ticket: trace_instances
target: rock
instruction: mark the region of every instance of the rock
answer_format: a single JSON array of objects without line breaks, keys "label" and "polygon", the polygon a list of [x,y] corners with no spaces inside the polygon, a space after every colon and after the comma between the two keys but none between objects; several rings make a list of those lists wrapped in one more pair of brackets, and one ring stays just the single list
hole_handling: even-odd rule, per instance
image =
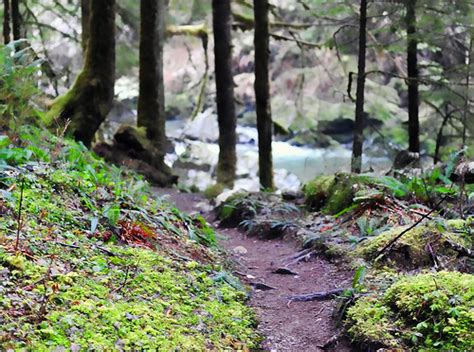
[{"label": "rock", "polygon": [[467,184],[473,184],[474,182],[474,162],[463,162],[465,163],[460,163],[455,169],[451,175],[450,177],[451,181],[456,182],[463,182]]},{"label": "rock", "polygon": [[[333,120],[324,121],[320,121],[318,125],[318,130],[323,133],[331,137],[340,143],[344,143],[343,144],[351,142],[353,138],[354,120],[340,117]],[[380,127],[383,123],[377,119],[366,116],[364,122],[364,128],[371,127]]]},{"label": "rock", "polygon": [[246,252],[248,252],[246,248],[242,246],[237,246],[233,248],[233,252],[238,255],[244,255],[248,253]]},{"label": "rock", "polygon": [[217,115],[213,112],[214,110],[213,108],[209,108],[203,112],[198,114],[193,120],[189,120],[186,124],[184,128],[185,133],[186,137],[191,139],[198,140],[206,142],[214,142],[218,141],[219,133]]},{"label": "rock", "polygon": [[393,165],[393,169],[398,170],[403,169],[410,166],[414,166],[414,165],[420,158],[420,157],[419,153],[414,153],[407,150],[403,150],[399,152],[398,152],[395,158]]}]

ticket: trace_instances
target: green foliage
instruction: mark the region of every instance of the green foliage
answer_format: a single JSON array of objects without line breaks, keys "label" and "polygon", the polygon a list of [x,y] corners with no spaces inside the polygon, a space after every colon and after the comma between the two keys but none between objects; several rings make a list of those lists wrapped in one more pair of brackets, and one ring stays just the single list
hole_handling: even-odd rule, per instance
[{"label": "green foliage", "polygon": [[349,333],[360,343],[389,347],[400,347],[401,343],[405,348],[416,351],[425,350],[468,351],[474,349],[474,315],[472,308],[474,301],[474,275],[443,271],[433,274],[424,274],[405,277],[390,286],[382,297],[367,296],[359,299],[355,305],[348,309],[347,322],[349,326]]},{"label": "green foliage", "polygon": [[19,40],[10,43],[5,46],[0,46],[0,114],[2,117],[0,121],[0,127],[7,127],[14,130],[28,119],[37,115],[31,100],[38,92],[38,90],[34,83],[34,75],[38,72],[38,67],[42,61],[40,60],[33,61],[31,58],[31,47],[25,47],[20,50],[14,50],[25,44],[25,40]]},{"label": "green foliage", "polygon": [[[191,217],[183,214],[161,200],[150,196],[149,185],[134,173],[109,165],[78,143],[52,135],[47,131],[25,126],[19,129],[19,142],[24,149],[41,150],[29,158],[12,158],[5,161],[6,172],[0,171],[0,203],[4,212],[0,226],[0,270],[3,274],[0,284],[0,349],[53,350],[59,348],[97,350],[131,349],[172,350],[202,350],[211,347],[218,350],[254,348],[258,343],[253,314],[244,304],[247,295],[234,285],[212,278],[215,272],[222,272],[214,253],[201,244],[215,246],[215,233],[201,216]],[[29,256],[11,253],[16,233],[15,213],[19,206],[20,190],[18,184],[24,178],[22,229],[20,236],[20,246]],[[138,224],[152,245],[129,236],[125,224]],[[17,147],[7,138],[1,138],[0,147],[12,149]],[[115,232],[118,241],[108,241]]]}]

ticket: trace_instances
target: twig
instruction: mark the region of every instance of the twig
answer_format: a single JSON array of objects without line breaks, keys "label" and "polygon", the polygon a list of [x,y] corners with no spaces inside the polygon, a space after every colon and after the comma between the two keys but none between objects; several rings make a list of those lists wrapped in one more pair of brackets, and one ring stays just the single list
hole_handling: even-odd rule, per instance
[{"label": "twig", "polygon": [[474,252],[470,249],[463,246],[458,243],[449,240],[445,240],[445,245],[450,248],[459,253],[460,256],[464,256],[470,258],[474,258]]},{"label": "twig", "polygon": [[80,249],[80,247],[76,245],[73,245],[57,241],[54,241],[56,242],[52,242],[54,243],[62,246],[76,249]]},{"label": "twig", "polygon": [[101,251],[110,256],[113,256],[118,257],[118,255],[111,251],[103,247],[96,245],[93,247]]},{"label": "twig", "polygon": [[420,224],[421,222],[430,217],[430,215],[434,213],[441,204],[448,198],[449,194],[446,194],[429,212],[425,214],[417,221],[412,225],[403,231],[392,240],[377,253],[377,258],[381,255],[404,235],[408,232],[410,231]]},{"label": "twig", "polygon": [[111,291],[111,293],[115,293],[118,292],[124,288],[127,283],[129,275],[129,271],[130,267],[128,264],[126,267],[125,273],[125,277],[123,283],[115,289]]},{"label": "twig", "polygon": [[322,45],[315,43],[305,41],[296,39],[282,35],[274,33],[270,33],[270,36],[277,40],[289,41],[297,43],[297,44],[314,48],[320,48],[323,46]]},{"label": "twig", "polygon": [[15,251],[17,251],[19,246],[20,236],[21,231],[23,225],[21,220],[22,212],[23,199],[24,189],[24,185],[25,181],[23,175],[21,179],[21,184],[20,199],[18,212],[17,227],[17,233],[15,247]]}]

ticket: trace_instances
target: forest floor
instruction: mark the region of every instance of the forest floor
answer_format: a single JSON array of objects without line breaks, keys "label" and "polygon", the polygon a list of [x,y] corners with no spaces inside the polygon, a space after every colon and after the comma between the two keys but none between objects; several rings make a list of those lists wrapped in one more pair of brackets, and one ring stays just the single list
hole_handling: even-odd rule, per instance
[{"label": "forest floor", "polygon": [[263,336],[262,349],[268,351],[351,351],[350,343],[342,334],[337,325],[337,319],[334,315],[334,309],[337,302],[333,300],[306,302],[289,302],[288,296],[324,291],[340,288],[351,287],[352,273],[342,266],[330,262],[322,257],[312,257],[305,261],[301,261],[291,266],[292,274],[276,274],[276,270],[285,266],[300,250],[301,246],[292,238],[264,239],[249,236],[244,232],[234,228],[219,229],[212,208],[204,197],[195,193],[182,193],[173,189],[153,189],[159,196],[166,195],[168,200],[182,211],[187,213],[200,212],[216,229],[222,246],[226,251],[234,269],[234,274],[253,289],[249,304],[256,311],[259,322],[258,332]]}]

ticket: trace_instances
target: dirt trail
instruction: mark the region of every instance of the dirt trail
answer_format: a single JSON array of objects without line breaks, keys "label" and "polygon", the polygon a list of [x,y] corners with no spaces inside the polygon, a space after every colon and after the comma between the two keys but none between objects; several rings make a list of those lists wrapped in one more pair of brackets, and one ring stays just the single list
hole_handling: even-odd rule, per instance
[{"label": "dirt trail", "polygon": [[[291,240],[287,241],[282,239],[264,240],[249,237],[235,229],[218,229],[218,233],[222,235],[221,244],[227,251],[236,264],[235,269],[235,274],[248,284],[263,283],[273,289],[253,289],[250,304],[256,311],[260,321],[259,330],[265,339],[261,347],[266,351],[289,351],[293,352],[332,351],[352,351],[347,340],[340,338],[325,349],[319,347],[324,345],[339,334],[332,315],[336,302],[332,300],[320,302],[292,302],[289,306],[286,296],[351,286],[351,273],[342,269],[322,258],[312,258],[308,261],[303,261],[290,267],[297,275],[290,275],[274,274],[275,270],[281,267],[294,255],[299,251],[297,244]],[[206,216],[206,202],[200,195],[180,193],[174,190],[155,190],[160,194],[167,194],[169,201],[185,212],[203,212]]]}]

